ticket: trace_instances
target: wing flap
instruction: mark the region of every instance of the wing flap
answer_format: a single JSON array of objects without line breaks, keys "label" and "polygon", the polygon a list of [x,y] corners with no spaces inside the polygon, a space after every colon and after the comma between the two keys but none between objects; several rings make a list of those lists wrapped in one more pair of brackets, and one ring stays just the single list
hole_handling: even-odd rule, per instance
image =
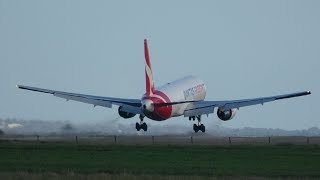
[{"label": "wing flap", "polygon": [[208,106],[210,107],[205,107],[190,109],[185,111],[184,113],[184,117],[188,117],[193,116],[205,114],[210,114],[214,112],[214,107],[212,106]]},{"label": "wing flap", "polygon": [[85,103],[92,104],[95,106],[100,106],[110,108],[112,108],[112,103],[109,101],[102,101],[88,98],[81,96],[73,96],[57,93],[52,94],[57,97],[63,98],[63,99],[76,101]]},{"label": "wing flap", "polygon": [[303,96],[311,94],[311,92],[309,91],[305,91],[303,92],[302,92],[287,94],[275,96],[266,97],[249,99],[238,100],[222,101],[203,101],[191,102],[189,108],[185,110],[185,116],[193,116],[213,113],[213,109],[216,107],[220,107],[226,110],[235,108],[240,109],[238,108],[248,106],[260,104],[262,105],[265,103],[273,101],[279,100],[296,97]]},{"label": "wing flap", "polygon": [[232,101],[220,104],[219,107],[223,107],[225,109],[230,109],[243,107],[248,106],[260,104],[263,105],[263,104],[268,102],[276,100],[273,98],[259,98],[257,99],[251,99],[253,100],[247,99],[249,100],[244,100]]},{"label": "wing flap", "polygon": [[118,106],[125,105],[129,106],[140,107],[142,102],[138,99],[127,99],[121,98],[105,97],[88,95],[82,94],[72,93],[60,91],[45,89],[34,87],[19,85],[16,86],[21,89],[27,90],[44,93],[53,94],[54,96],[68,100],[71,100],[85,103],[92,104],[95,106],[100,106],[104,107],[111,108],[113,104]]}]

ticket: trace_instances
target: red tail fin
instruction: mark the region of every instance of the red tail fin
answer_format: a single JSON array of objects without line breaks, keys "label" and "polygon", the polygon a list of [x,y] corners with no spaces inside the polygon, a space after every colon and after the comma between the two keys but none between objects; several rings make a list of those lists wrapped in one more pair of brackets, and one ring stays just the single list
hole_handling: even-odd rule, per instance
[{"label": "red tail fin", "polygon": [[153,81],[151,65],[149,55],[147,41],[147,39],[145,39],[144,42],[144,46],[145,62],[145,70],[146,86],[146,95],[147,97],[151,95],[152,93],[153,95],[154,89],[154,85]]}]

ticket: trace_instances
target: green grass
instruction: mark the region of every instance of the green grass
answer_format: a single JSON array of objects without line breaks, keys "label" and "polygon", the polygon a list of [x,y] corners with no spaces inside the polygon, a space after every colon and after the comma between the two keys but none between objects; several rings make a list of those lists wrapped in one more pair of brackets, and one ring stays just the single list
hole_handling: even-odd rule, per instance
[{"label": "green grass", "polygon": [[71,180],[110,180],[108,179],[115,180],[151,180],[149,179],[156,180],[216,180],[220,179],[229,180],[235,179],[236,180],[249,180],[247,179],[256,180],[261,180],[274,179],[278,180],[287,179],[289,180],[316,179],[316,177],[311,178],[309,177],[260,177],[254,176],[246,177],[240,176],[242,177],[229,176],[225,177],[217,176],[218,177],[199,176],[165,175],[143,175],[121,174],[113,174],[99,173],[91,174],[69,173],[50,173],[46,172],[40,173],[18,172],[0,172],[0,178],[7,180],[21,180],[25,179],[30,180],[58,180],[62,179]]},{"label": "green grass", "polygon": [[271,177],[320,177],[320,147],[311,145],[307,146],[281,145],[283,146],[168,146],[131,146],[109,145],[82,145],[68,144],[46,143],[25,143],[21,142],[15,143],[2,141],[0,144],[0,172],[17,172],[40,173],[54,172],[55,173],[70,173],[91,174],[104,173],[113,175],[128,174],[132,175],[177,176],[214,176]]}]

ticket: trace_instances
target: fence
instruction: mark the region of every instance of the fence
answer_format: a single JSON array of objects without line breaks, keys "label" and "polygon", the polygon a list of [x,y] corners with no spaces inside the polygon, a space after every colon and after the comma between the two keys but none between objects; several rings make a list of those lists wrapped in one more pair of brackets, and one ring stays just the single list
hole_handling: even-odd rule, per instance
[{"label": "fence", "polygon": [[320,137],[291,136],[281,136],[259,137],[224,137],[202,136],[81,136],[77,135],[71,136],[72,135],[64,136],[41,136],[38,135],[34,136],[0,136],[0,140],[15,141],[35,141],[40,143],[43,142],[70,143],[83,144],[109,144],[132,145],[269,145],[286,145],[291,144],[295,145],[320,144]]}]

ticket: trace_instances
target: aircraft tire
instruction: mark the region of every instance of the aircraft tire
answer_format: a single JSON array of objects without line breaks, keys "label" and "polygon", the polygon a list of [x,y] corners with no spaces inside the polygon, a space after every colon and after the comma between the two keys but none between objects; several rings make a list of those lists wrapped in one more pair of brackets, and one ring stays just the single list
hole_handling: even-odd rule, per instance
[{"label": "aircraft tire", "polygon": [[195,131],[196,134],[199,130],[199,125],[198,127],[195,123],[193,126],[193,130]]},{"label": "aircraft tire", "polygon": [[205,127],[202,123],[199,127],[199,128],[204,134],[205,130]]},{"label": "aircraft tire", "polygon": [[141,128],[145,131],[147,131],[147,124],[145,123],[144,122],[141,126]]},{"label": "aircraft tire", "polygon": [[141,127],[139,123],[137,121],[136,126],[136,130],[139,131],[140,131]]}]

